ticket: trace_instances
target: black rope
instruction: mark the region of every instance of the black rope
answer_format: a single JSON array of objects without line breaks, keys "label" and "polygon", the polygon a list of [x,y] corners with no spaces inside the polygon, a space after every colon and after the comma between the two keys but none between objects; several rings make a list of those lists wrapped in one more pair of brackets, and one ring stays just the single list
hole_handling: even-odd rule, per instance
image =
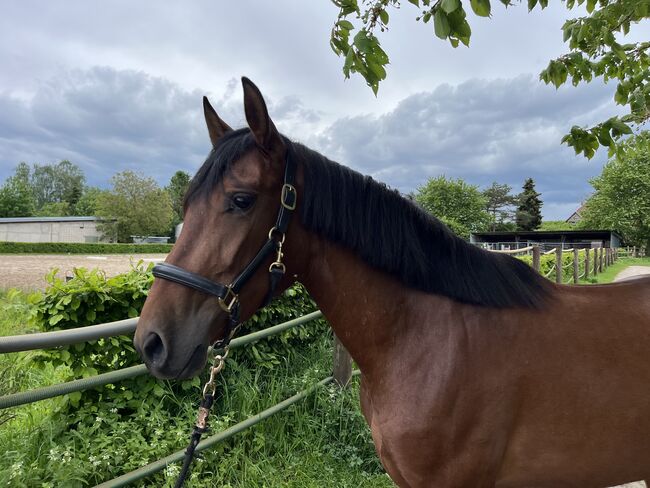
[{"label": "black rope", "polygon": [[[198,420],[192,432],[189,444],[185,451],[185,455],[182,468],[179,476],[173,488],[181,488],[187,478],[192,461],[194,457],[195,450],[198,445],[203,434],[208,430],[207,427],[199,427],[199,422]],[[214,399],[213,394],[206,394],[203,398],[200,407],[202,412],[205,408],[205,420],[207,420],[207,414],[212,406]]]}]

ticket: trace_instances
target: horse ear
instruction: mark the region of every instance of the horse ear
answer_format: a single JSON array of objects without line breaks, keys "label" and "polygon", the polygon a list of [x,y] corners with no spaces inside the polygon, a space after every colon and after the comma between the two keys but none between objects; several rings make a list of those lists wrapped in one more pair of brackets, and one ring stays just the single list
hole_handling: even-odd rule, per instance
[{"label": "horse ear", "polygon": [[232,131],[232,128],[222,120],[220,118],[210,103],[207,97],[203,96],[203,100],[204,114],[211,142],[213,146],[216,146],[217,142],[228,132]]},{"label": "horse ear", "polygon": [[281,137],[270,117],[265,103],[262,94],[255,84],[246,77],[242,77],[242,81],[244,93],[244,103],[247,122],[258,145],[273,159],[279,159],[283,156],[285,147]]}]

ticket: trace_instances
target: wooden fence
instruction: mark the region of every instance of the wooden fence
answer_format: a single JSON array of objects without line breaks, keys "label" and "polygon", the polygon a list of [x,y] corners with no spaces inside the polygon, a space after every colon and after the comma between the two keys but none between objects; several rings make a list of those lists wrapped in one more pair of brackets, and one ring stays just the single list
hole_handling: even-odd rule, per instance
[{"label": "wooden fence", "polygon": [[[491,252],[515,255],[532,255],[532,267],[538,272],[560,284],[577,284],[582,280],[586,280],[601,273],[618,259],[621,250],[617,248],[585,248],[581,249],[575,248],[565,249],[558,247],[542,253],[540,246],[529,246],[524,248],[509,250],[489,250]],[[555,255],[555,261],[550,269],[542,273],[541,268],[541,255]],[[623,255],[637,257],[641,252],[635,248],[623,248]],[[564,279],[564,271],[571,269],[571,277],[568,281]],[[572,259],[565,264],[563,257],[567,254],[572,254]]]}]

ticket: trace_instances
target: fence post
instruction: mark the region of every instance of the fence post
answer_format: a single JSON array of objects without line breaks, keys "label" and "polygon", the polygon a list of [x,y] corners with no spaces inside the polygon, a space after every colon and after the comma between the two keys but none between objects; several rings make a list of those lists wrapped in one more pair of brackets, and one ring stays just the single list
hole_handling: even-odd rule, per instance
[{"label": "fence post", "polygon": [[601,247],[600,249],[598,263],[599,273],[602,273],[603,271],[603,249],[605,249]]},{"label": "fence post", "polygon": [[636,258],[637,257],[636,246],[633,246],[632,255],[633,258]]},{"label": "fence post", "polygon": [[590,257],[591,249],[586,247],[585,252],[586,250],[585,259],[585,280],[586,282],[589,278],[590,268]]},{"label": "fence post", "polygon": [[598,248],[594,248],[594,255],[593,270],[593,274],[595,278],[598,273]]},{"label": "fence post", "polygon": [[333,359],[333,376],[336,382],[342,387],[347,387],[350,381],[352,372],[352,358],[348,352],[335,334],[334,336]]},{"label": "fence post", "polygon": [[573,252],[573,280],[574,284],[577,284],[579,279],[579,253],[578,249],[574,247]]},{"label": "fence post", "polygon": [[556,266],[556,283],[557,283],[561,284],[562,282],[563,275],[562,256],[562,247],[561,245],[556,247],[556,252],[555,256],[556,256],[555,262]]},{"label": "fence post", "polygon": [[534,270],[539,273],[540,271],[541,255],[541,251],[539,246],[533,246],[532,253],[532,265]]}]

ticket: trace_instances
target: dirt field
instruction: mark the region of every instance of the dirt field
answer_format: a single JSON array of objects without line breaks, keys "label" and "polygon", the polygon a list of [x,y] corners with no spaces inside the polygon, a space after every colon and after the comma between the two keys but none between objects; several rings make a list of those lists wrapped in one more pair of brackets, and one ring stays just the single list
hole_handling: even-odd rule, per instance
[{"label": "dirt field", "polygon": [[141,259],[147,262],[158,262],[164,260],[166,254],[102,255],[42,255],[30,254],[16,255],[2,254],[0,258],[0,289],[17,288],[24,290],[37,290],[44,289],[46,285],[44,277],[52,268],[58,268],[61,279],[71,272],[74,267],[97,268],[104,270],[108,276],[114,275],[128,271],[130,267]]}]

